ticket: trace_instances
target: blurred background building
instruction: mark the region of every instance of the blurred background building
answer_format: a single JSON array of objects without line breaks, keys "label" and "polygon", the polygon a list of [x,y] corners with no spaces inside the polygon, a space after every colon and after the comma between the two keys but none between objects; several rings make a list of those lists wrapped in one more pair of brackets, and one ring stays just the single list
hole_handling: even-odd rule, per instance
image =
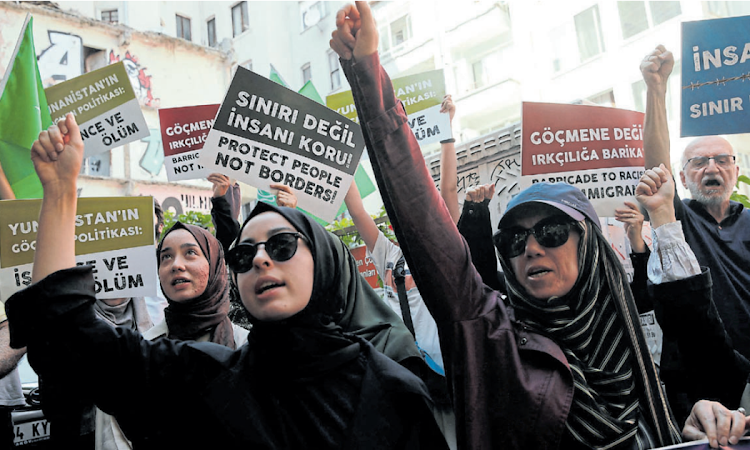
[{"label": "blurred background building", "polygon": [[[370,1],[379,28],[381,60],[392,78],[437,69],[444,69],[446,85],[458,108],[453,128],[464,174],[480,160],[506,158],[518,151],[514,141],[520,126],[522,100],[565,103],[587,101],[600,105],[645,111],[645,88],[639,69],[640,60],[658,44],[664,44],[678,58],[668,94],[668,112],[674,162],[688,140],[679,138],[681,22],[750,14],[750,2],[720,1],[650,1],[534,0],[498,1],[438,0],[434,1]],[[240,65],[268,78],[273,70],[295,91],[311,80],[322,97],[349,89],[336,56],[328,46],[337,11],[345,2],[303,1],[180,2],[74,1],[66,2],[0,2],[0,74],[5,72],[27,11],[35,17],[34,35],[42,76],[49,85],[124,59],[152,133],[151,137],[89,160],[84,170],[81,195],[152,195],[173,208],[209,210],[210,184],[204,181],[166,183],[158,126],[157,108],[220,103],[236,67]],[[750,168],[747,134],[727,136],[739,152],[738,163],[745,174]],[[438,143],[423,149],[433,167]],[[255,190],[243,185],[243,201],[252,202]],[[512,184],[514,172],[506,161],[507,183]],[[367,200],[368,210],[378,209],[377,200]],[[462,190],[473,184],[471,177],[464,177]]]}]

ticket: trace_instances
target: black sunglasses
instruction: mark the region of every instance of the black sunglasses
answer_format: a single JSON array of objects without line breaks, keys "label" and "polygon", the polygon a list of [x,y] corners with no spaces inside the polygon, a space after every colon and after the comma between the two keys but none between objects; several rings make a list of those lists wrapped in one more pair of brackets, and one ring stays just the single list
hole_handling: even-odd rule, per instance
[{"label": "black sunglasses", "polygon": [[265,242],[250,243],[244,242],[238,244],[227,252],[226,257],[226,263],[233,272],[238,273],[243,273],[248,271],[252,268],[254,259],[258,251],[259,245],[264,245],[266,252],[271,259],[278,262],[286,261],[292,258],[296,253],[298,246],[297,239],[307,240],[300,232],[282,232],[271,237]]},{"label": "black sunglasses", "polygon": [[495,245],[498,251],[503,255],[509,258],[514,258],[525,252],[527,240],[529,235],[534,235],[538,243],[543,246],[549,248],[559,247],[568,241],[570,230],[578,225],[573,219],[568,216],[558,216],[560,215],[547,218],[540,221],[530,229],[526,229],[521,227],[512,227],[500,230],[494,234],[493,239]]}]

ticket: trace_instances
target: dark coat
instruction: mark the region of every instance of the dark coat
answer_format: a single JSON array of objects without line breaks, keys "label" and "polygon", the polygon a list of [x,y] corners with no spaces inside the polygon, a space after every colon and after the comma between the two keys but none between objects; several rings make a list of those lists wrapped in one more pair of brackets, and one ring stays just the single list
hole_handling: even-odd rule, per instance
[{"label": "dark coat", "polygon": [[[513,309],[505,305],[499,292],[487,287],[472,263],[469,247],[457,230],[427,170],[420,148],[409,127],[403,105],[395,98],[390,79],[380,65],[378,55],[374,54],[356,61],[342,61],[342,66],[350,83],[374,171],[387,211],[418,287],[438,326],[448,380],[452,390],[459,448],[484,449],[554,449],[560,447],[573,397],[573,380],[565,355],[556,343],[517,319]],[[679,441],[679,431],[671,421],[666,401],[656,380],[638,374],[642,405],[660,426],[655,431],[657,442],[666,445]]]},{"label": "dark coat", "polygon": [[[324,376],[305,378],[278,378],[262,375],[268,371],[256,364],[253,352],[247,344],[235,351],[219,344],[172,341],[168,339],[146,342],[137,332],[113,328],[96,318],[93,311],[94,279],[89,265],[56,272],[12,297],[8,302],[12,346],[28,346],[29,362],[51,389],[52,396],[44,396],[45,412],[52,422],[67,413],[74,404],[94,403],[104,411],[115,416],[136,449],[195,448],[252,448],[275,449],[297,448],[309,438],[312,446],[321,431],[316,422],[321,416],[320,411],[339,413],[349,411],[350,415],[338,416],[346,425],[339,449],[446,448],[444,440],[428,408],[428,395],[422,382],[409,371],[375,350],[368,341],[352,336],[352,341],[360,345],[359,356]],[[329,396],[311,399],[307,392],[330,392]],[[337,394],[353,393],[343,404]],[[318,409],[310,414],[303,407]]]}]

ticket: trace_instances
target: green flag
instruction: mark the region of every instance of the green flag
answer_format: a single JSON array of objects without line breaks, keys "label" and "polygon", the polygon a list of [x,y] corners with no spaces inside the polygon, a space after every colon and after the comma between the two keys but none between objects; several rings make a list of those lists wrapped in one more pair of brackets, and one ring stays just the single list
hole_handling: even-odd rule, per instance
[{"label": "green flag", "polygon": [[[353,181],[356,185],[360,194],[360,197],[364,199],[366,197],[372,193],[376,191],[375,185],[366,172],[360,163],[357,168]],[[337,212],[336,217],[340,216],[343,212],[347,210],[346,203],[342,203],[341,206]]]},{"label": "green flag", "polygon": [[285,87],[289,87],[285,81],[280,74],[275,68],[272,63],[270,66],[271,68],[269,79]]},{"label": "green flag", "polygon": [[33,18],[27,15],[20,38],[0,87],[0,162],[17,199],[42,198],[42,187],[30,157],[30,149],[40,132],[48,128],[52,123],[37,62],[32,32]]},{"label": "green flag", "polygon": [[325,105],[325,102],[319,94],[317,90],[313,85],[312,80],[308,80],[302,88],[297,92],[304,96],[321,104]]}]

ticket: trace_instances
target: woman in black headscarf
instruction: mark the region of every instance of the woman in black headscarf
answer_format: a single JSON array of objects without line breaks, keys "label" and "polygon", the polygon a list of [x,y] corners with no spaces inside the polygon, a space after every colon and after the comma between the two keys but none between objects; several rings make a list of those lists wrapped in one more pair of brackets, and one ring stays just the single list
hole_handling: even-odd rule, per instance
[{"label": "woman in black headscarf", "polygon": [[[425,445],[443,447],[445,443],[424,401],[426,394],[421,381],[392,360],[408,364],[410,360],[421,362],[410,333],[358,274],[355,260],[342,242],[300,211],[260,203],[242,226],[239,237],[227,255],[233,283],[253,325],[248,339],[245,388],[239,390],[238,402],[255,401],[266,418],[276,418],[266,430],[269,442],[284,448],[346,448],[364,445],[381,448],[398,448]],[[381,351],[394,360],[383,357]]]},{"label": "woman in black headscarf", "polygon": [[[110,327],[94,315],[94,281],[91,266],[75,266],[74,243],[77,179],[84,148],[74,117],[70,116],[44,133],[33,147],[34,162],[45,192],[39,222],[33,284],[7,301],[13,348],[27,346],[30,364],[44,379],[79,390],[76,400],[93,403],[116,418],[135,448],[280,448],[447,448],[428,406],[429,396],[421,380],[395,361],[420,360],[415,344],[402,323],[363,282],[347,249],[318,225],[293,212],[262,205],[255,209],[229,259],[236,274],[238,292],[255,323],[249,342],[236,350],[212,343],[163,339],[148,341],[132,330]],[[175,283],[188,291],[198,287],[187,276]],[[294,267],[295,271],[267,269],[279,265]]]},{"label": "woman in black headscarf", "polygon": [[[228,254],[227,259],[232,275],[233,288],[237,289],[253,266],[249,256],[257,252],[256,240],[251,237],[257,229],[251,224],[273,213],[287,221],[286,227],[289,232],[299,233],[301,246],[308,248],[314,262],[310,276],[312,289],[308,297],[302,299],[303,307],[282,319],[274,318],[265,310],[273,308],[266,305],[260,306],[253,303],[256,296],[252,288],[239,289],[238,296],[243,301],[254,328],[249,339],[253,345],[265,340],[262,351],[271,353],[271,348],[292,344],[284,349],[284,353],[297,350],[291,342],[277,342],[277,338],[286,341],[295,340],[302,344],[306,337],[322,335],[339,343],[335,345],[351,346],[352,336],[344,337],[344,333],[358,336],[370,342],[378,350],[391,358],[408,366],[421,359],[411,336],[395,315],[360,276],[354,259],[343,243],[306,215],[295,209],[273,206],[260,202],[240,229],[240,235]],[[306,276],[296,271],[285,283],[292,283]],[[321,343],[313,343],[322,351]],[[289,247],[299,247],[292,242]]]}]

